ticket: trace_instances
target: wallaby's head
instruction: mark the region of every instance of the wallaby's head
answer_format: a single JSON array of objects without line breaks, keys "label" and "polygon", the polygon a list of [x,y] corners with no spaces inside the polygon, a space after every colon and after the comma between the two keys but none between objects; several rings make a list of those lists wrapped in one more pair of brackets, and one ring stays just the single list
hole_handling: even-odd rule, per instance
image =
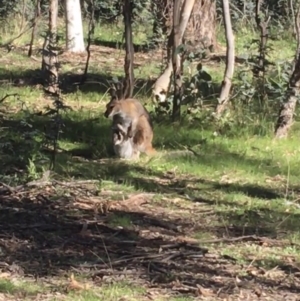
[{"label": "wallaby's head", "polygon": [[114,87],[113,86],[110,90],[111,99],[109,103],[106,106],[106,111],[104,112],[104,116],[107,118],[111,118],[115,115],[119,113],[121,109],[120,106],[120,105],[122,98],[120,93],[120,89],[122,89],[118,86]]},{"label": "wallaby's head", "polygon": [[112,118],[114,115],[119,113],[121,109],[120,106],[120,104],[121,100],[119,100],[115,97],[112,97],[112,98],[108,104],[106,106],[106,111],[104,112],[104,116],[107,118]]},{"label": "wallaby's head", "polygon": [[165,102],[167,97],[166,92],[167,91],[162,90],[158,92],[158,91],[153,90],[153,97],[156,103],[161,103]]}]

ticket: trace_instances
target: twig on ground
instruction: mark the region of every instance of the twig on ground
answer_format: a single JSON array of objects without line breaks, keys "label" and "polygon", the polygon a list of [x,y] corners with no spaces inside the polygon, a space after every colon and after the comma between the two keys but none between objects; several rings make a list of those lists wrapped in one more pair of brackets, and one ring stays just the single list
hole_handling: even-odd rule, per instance
[{"label": "twig on ground", "polygon": [[224,242],[233,242],[249,240],[256,241],[260,241],[264,239],[264,237],[259,237],[255,235],[248,235],[244,236],[229,238],[223,238],[208,240],[200,241],[200,243],[205,244],[217,243]]},{"label": "twig on ground", "polygon": [[0,187],[2,185],[4,187],[11,193],[13,193],[15,190],[16,189],[2,182],[0,182]]},{"label": "twig on ground", "polygon": [[17,93],[12,93],[14,94],[7,94],[1,99],[0,100],[0,104],[4,102],[6,98],[10,97],[14,97],[19,96],[17,97],[21,96]]}]

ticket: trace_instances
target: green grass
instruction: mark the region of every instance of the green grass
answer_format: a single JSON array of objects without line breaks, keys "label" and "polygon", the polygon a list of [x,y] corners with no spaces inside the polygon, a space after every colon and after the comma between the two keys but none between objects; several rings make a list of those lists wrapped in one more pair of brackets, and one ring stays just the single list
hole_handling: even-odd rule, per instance
[{"label": "green grass", "polygon": [[[68,292],[62,300],[59,295],[50,299],[51,301],[58,300],[92,301],[105,300],[112,301],[125,299],[130,301],[141,300],[146,294],[145,289],[137,285],[125,281],[121,281],[116,284],[105,284],[100,287],[94,287],[81,290],[75,290],[68,288],[68,282],[53,285],[48,287],[36,284],[32,282],[25,281],[5,280],[0,280],[0,295],[5,294],[7,300],[15,300],[14,297],[18,298],[22,298],[22,300],[36,300],[33,298],[47,298],[51,295],[51,290],[60,291],[68,290]],[[155,300],[163,301],[167,300],[176,301],[184,301],[193,300],[188,297],[163,298],[159,297]],[[79,285],[82,285],[81,281]]]},{"label": "green grass", "polygon": [[32,300],[32,298],[36,297],[38,294],[43,292],[45,288],[41,285],[37,284],[33,282],[30,282],[18,279],[19,280],[11,279],[13,280],[7,279],[0,279],[0,294],[4,294],[9,298],[12,296],[20,297],[24,300]]},{"label": "green grass", "polygon": [[[145,208],[147,216],[137,217],[138,205],[125,212],[114,211],[106,214],[104,223],[111,228],[137,229],[157,235],[157,225],[149,225],[149,218],[161,220],[168,217],[169,224],[173,223],[187,229],[184,235],[196,240],[200,246],[205,245],[210,251],[234,257],[237,263],[247,266],[254,265],[268,269],[284,265],[288,256],[299,261],[299,198],[300,156],[299,139],[300,125],[298,115],[288,140],[273,141],[273,130],[278,108],[276,101],[261,105],[255,99],[247,105],[238,97],[233,101],[234,107],[219,121],[212,121],[209,111],[203,110],[192,120],[185,119],[180,123],[171,124],[165,117],[154,116],[154,145],[159,154],[151,159],[143,155],[139,162],[125,162],[112,158],[109,133],[110,122],[103,116],[104,107],[109,98],[106,92],[105,81],[111,76],[123,75],[123,51],[117,49],[108,54],[104,52],[92,58],[90,73],[101,76],[99,83],[86,85],[79,89],[63,94],[64,102],[73,109],[62,113],[64,125],[59,138],[59,151],[53,177],[67,181],[87,179],[96,179],[99,196],[109,202],[126,200],[136,193],[155,194]],[[12,82],[20,77],[31,78],[29,70],[40,69],[40,63],[28,59],[24,53],[12,52],[0,58],[0,78],[7,81],[0,86],[0,98],[9,93],[18,93],[20,97],[10,97],[2,104],[0,157],[2,162],[1,181],[11,185],[39,178],[49,165],[50,157],[43,142],[45,135],[51,132],[51,118],[35,114],[45,110],[46,105],[52,105],[51,100],[43,95],[41,87],[35,85],[13,86]],[[147,287],[127,280],[92,285],[89,289],[75,292],[59,289],[65,300],[147,300]],[[27,300],[32,300],[39,294],[50,294],[52,289],[20,279],[16,282],[12,280],[0,280],[0,293],[7,294],[9,300],[20,294]],[[295,52],[295,43],[289,36],[272,42],[274,49],[270,53],[271,61],[290,60]],[[122,29],[121,25],[109,26],[101,23],[96,29],[95,40],[120,44],[122,40]],[[145,58],[138,52],[136,58],[147,63],[136,69],[136,75],[147,83],[149,76],[155,76],[159,73],[160,61]],[[254,46],[249,50],[244,49],[255,36],[251,30],[242,27],[236,34],[236,55],[255,54]],[[271,245],[261,246],[254,242],[222,242],[222,237],[232,238],[244,235],[256,235],[280,241],[282,246]],[[213,75],[214,86],[218,87],[222,79],[225,63],[207,62],[206,70]],[[152,111],[149,89],[146,85],[136,89],[137,96]],[[135,44],[144,45],[149,35],[146,28],[135,28]],[[62,190],[57,189],[50,202],[61,203],[62,197],[77,193],[68,189]],[[190,296],[166,297],[159,289],[155,300],[195,300]],[[63,65],[61,73],[83,68],[83,61],[75,68],[72,61]],[[270,72],[277,82],[281,82],[281,69],[276,65]],[[80,218],[83,212],[79,210],[73,211],[70,205],[68,216]],[[97,219],[91,211],[85,216],[88,220]],[[224,46],[224,37],[219,30],[219,40]],[[86,274],[81,281],[93,282]],[[234,84],[240,86],[242,81],[235,77]],[[239,275],[244,275],[247,269],[239,268]],[[236,66],[237,73],[248,65]],[[68,286],[61,276],[58,281],[63,282],[63,287]],[[169,270],[167,274],[172,279],[176,278]],[[137,235],[131,235],[130,240],[137,240]],[[22,45],[26,38],[17,41]],[[164,238],[170,235],[166,230]],[[55,284],[55,290],[62,284]],[[216,239],[215,243],[206,242]],[[9,39],[4,35],[3,41]]]}]

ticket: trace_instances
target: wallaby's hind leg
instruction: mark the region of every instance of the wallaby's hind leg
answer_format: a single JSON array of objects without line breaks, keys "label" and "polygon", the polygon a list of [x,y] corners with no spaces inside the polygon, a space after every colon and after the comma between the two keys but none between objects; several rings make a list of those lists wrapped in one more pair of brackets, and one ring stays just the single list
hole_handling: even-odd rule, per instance
[{"label": "wallaby's hind leg", "polygon": [[149,156],[155,155],[157,152],[153,147],[152,145],[147,145],[149,146],[145,146],[145,153]]},{"label": "wallaby's hind leg", "polygon": [[150,137],[147,135],[146,134],[144,130],[139,130],[136,134],[134,138],[134,143],[137,147],[140,152],[143,152],[150,156],[155,154],[156,152],[152,145],[152,136],[154,135],[150,135]]}]

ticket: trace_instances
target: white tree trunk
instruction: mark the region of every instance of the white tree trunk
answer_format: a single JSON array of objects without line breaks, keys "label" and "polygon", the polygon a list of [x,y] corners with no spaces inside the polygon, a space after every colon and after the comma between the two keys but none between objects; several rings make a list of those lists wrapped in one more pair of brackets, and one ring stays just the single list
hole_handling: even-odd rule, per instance
[{"label": "white tree trunk", "polygon": [[85,50],[83,33],[82,18],[81,13],[80,0],[65,0],[65,4],[66,32],[66,47],[68,51],[73,52],[84,52]]},{"label": "white tree trunk", "polygon": [[189,20],[195,3],[195,0],[185,0],[182,7],[181,12],[179,26],[178,34],[179,36],[179,40],[182,41],[183,36],[187,26]]}]

